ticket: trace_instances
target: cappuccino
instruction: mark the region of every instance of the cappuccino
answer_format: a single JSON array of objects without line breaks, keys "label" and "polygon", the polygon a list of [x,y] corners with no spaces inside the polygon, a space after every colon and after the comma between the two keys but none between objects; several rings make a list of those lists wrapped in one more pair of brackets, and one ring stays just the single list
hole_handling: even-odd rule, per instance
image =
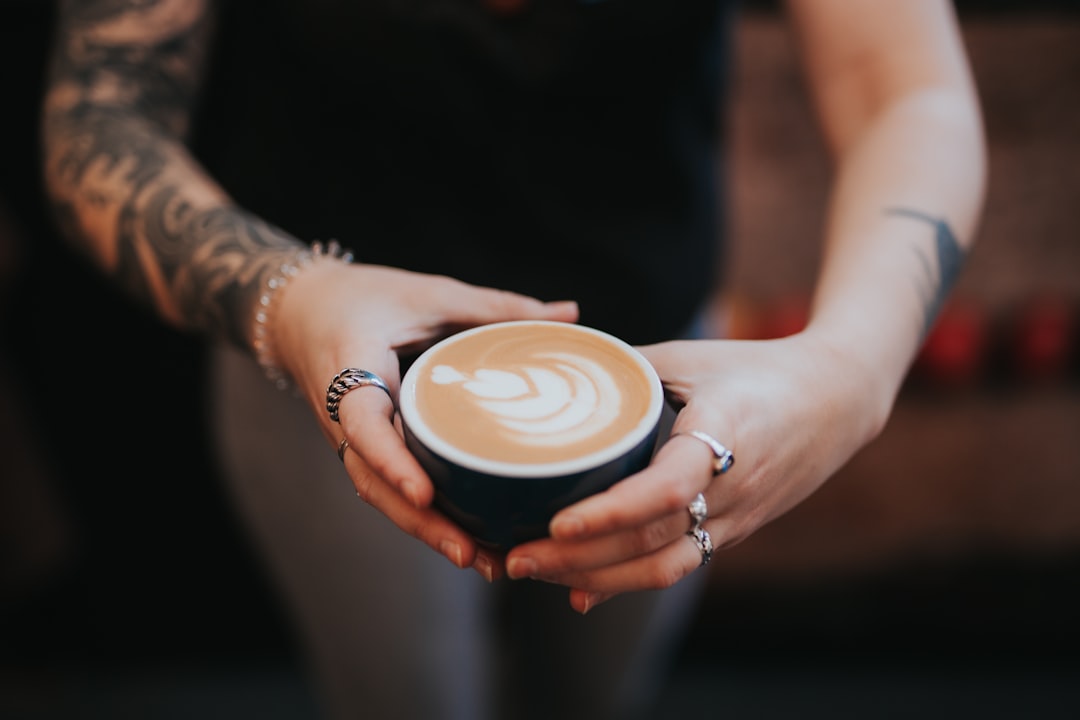
[{"label": "cappuccino", "polygon": [[641,439],[655,423],[662,392],[652,369],[636,350],[616,338],[582,326],[555,322],[511,322],[479,327],[448,338],[427,352],[410,370],[402,391],[412,396],[403,401],[403,416],[432,451],[470,465],[496,463],[499,472],[514,474],[550,474],[555,466],[585,463],[629,442]]},{"label": "cappuccino", "polygon": [[662,387],[655,370],[637,350],[617,338],[581,325],[542,321],[516,321],[480,326],[445,339],[424,352],[404,375],[398,404],[406,443],[430,477],[435,487],[435,506],[484,544],[505,549],[545,535],[554,513],[645,468],[654,450],[664,403]]}]

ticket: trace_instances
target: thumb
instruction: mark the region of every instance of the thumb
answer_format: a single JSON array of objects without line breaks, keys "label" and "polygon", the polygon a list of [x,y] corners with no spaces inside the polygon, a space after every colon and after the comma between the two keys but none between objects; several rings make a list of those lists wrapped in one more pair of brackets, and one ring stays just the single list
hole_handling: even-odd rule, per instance
[{"label": "thumb", "polygon": [[576,301],[556,301],[544,303],[541,312],[544,319],[568,322],[577,322],[579,315],[579,307]]},{"label": "thumb", "polygon": [[473,323],[480,324],[512,320],[547,320],[569,322],[576,322],[579,317],[579,308],[576,301],[569,300],[546,302],[524,295],[507,291],[487,291],[484,301],[470,306]]}]

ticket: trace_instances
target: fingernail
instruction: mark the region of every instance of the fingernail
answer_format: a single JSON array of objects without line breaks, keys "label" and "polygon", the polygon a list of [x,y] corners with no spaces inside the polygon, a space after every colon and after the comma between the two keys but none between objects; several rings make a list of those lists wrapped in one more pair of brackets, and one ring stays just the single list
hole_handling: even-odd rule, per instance
[{"label": "fingernail", "polygon": [[439,545],[439,551],[450,560],[453,564],[459,568],[464,568],[462,549],[457,543],[450,540],[442,540]]},{"label": "fingernail", "polygon": [[580,312],[578,305],[576,301],[556,301],[546,303],[548,310],[554,314],[572,316],[576,318]]},{"label": "fingernail", "polygon": [[584,533],[585,529],[584,524],[578,517],[572,516],[563,516],[556,518],[552,521],[550,529],[552,536],[559,538],[568,539],[576,537]]},{"label": "fingernail", "polygon": [[494,568],[490,559],[482,554],[478,554],[474,562],[473,567],[488,583],[492,583],[494,580]]},{"label": "fingernail", "polygon": [[585,596],[585,609],[581,612],[582,615],[596,607],[602,602],[606,602],[617,594],[597,593],[591,593],[587,596]]},{"label": "fingernail", "polygon": [[512,579],[520,579],[534,576],[537,572],[537,565],[533,559],[526,557],[516,557],[508,560],[507,571],[508,576]]}]

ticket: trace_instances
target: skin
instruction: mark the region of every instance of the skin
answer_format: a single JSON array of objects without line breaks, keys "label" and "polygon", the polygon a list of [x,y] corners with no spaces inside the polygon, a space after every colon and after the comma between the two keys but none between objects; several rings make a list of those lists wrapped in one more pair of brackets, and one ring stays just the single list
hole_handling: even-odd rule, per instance
[{"label": "skin", "polygon": [[[732,449],[738,460],[731,472],[713,479],[708,447],[682,435],[662,446],[650,468],[562,512],[551,523],[551,537],[514,548],[505,558],[481,551],[465,533],[429,507],[433,487],[402,442],[390,400],[379,391],[350,392],[340,402],[341,425],[331,422],[324,408],[326,383],[343,367],[362,367],[385,377],[396,395],[400,352],[422,348],[453,330],[486,322],[525,318],[577,320],[574,302],[550,303],[440,277],[357,263],[317,262],[291,281],[280,295],[269,327],[278,361],[294,378],[334,452],[343,433],[351,442],[344,464],[361,498],[459,567],[473,567],[485,577],[533,577],[568,586],[572,608],[583,613],[622,591],[669,587],[700,567],[700,553],[686,535],[691,521],[685,507],[699,491],[705,494],[710,514],[705,526],[717,548],[731,547],[807,498],[884,427],[905,373],[950,289],[973,240],[985,186],[985,149],[979,107],[950,3],[943,0],[792,0],[786,4],[821,127],[835,163],[821,269],[808,326],[796,335],[769,341],[679,340],[640,348],[659,371],[678,414],[674,431],[704,430]],[[63,2],[44,119],[47,191],[72,242],[166,321],[250,349],[255,303],[270,274],[303,243],[244,210],[194,162],[183,143],[213,27],[213,0],[87,0]]]}]

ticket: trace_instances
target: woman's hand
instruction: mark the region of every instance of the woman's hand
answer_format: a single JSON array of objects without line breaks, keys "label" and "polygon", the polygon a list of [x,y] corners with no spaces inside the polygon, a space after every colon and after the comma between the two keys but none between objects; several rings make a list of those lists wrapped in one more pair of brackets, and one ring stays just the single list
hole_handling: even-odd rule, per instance
[{"label": "woman's hand", "polygon": [[[763,341],[675,341],[640,348],[662,376],[670,402],[679,410],[671,435],[647,469],[559,513],[551,523],[551,537],[517,547],[508,554],[507,567],[510,577],[531,577],[571,586],[571,605],[581,613],[620,592],[669,587],[702,565],[702,552],[687,534],[693,523],[687,507],[700,491],[706,499],[708,518],[703,524],[716,549],[733,546],[807,497],[881,429],[892,397],[880,391],[874,377],[810,331],[782,339]],[[714,475],[709,445],[683,432],[702,430],[733,451],[737,461],[727,473]]]},{"label": "woman's hand", "polygon": [[275,354],[308,400],[328,441],[328,452],[334,452],[344,437],[349,443],[342,460],[359,496],[382,512],[402,530],[427,544],[459,567],[474,567],[489,580],[501,572],[501,561],[479,551],[475,542],[464,530],[430,507],[434,492],[431,482],[404,444],[391,399],[375,386],[357,387],[346,393],[339,403],[339,422],[332,421],[326,409],[327,386],[343,368],[357,368],[375,373],[385,380],[393,397],[398,397],[401,373],[399,358],[414,355],[452,332],[479,324],[518,319],[578,320],[577,305],[572,302],[545,303],[513,293],[476,287],[445,277],[414,273],[378,266],[317,261],[295,277],[283,292],[271,322]]}]

